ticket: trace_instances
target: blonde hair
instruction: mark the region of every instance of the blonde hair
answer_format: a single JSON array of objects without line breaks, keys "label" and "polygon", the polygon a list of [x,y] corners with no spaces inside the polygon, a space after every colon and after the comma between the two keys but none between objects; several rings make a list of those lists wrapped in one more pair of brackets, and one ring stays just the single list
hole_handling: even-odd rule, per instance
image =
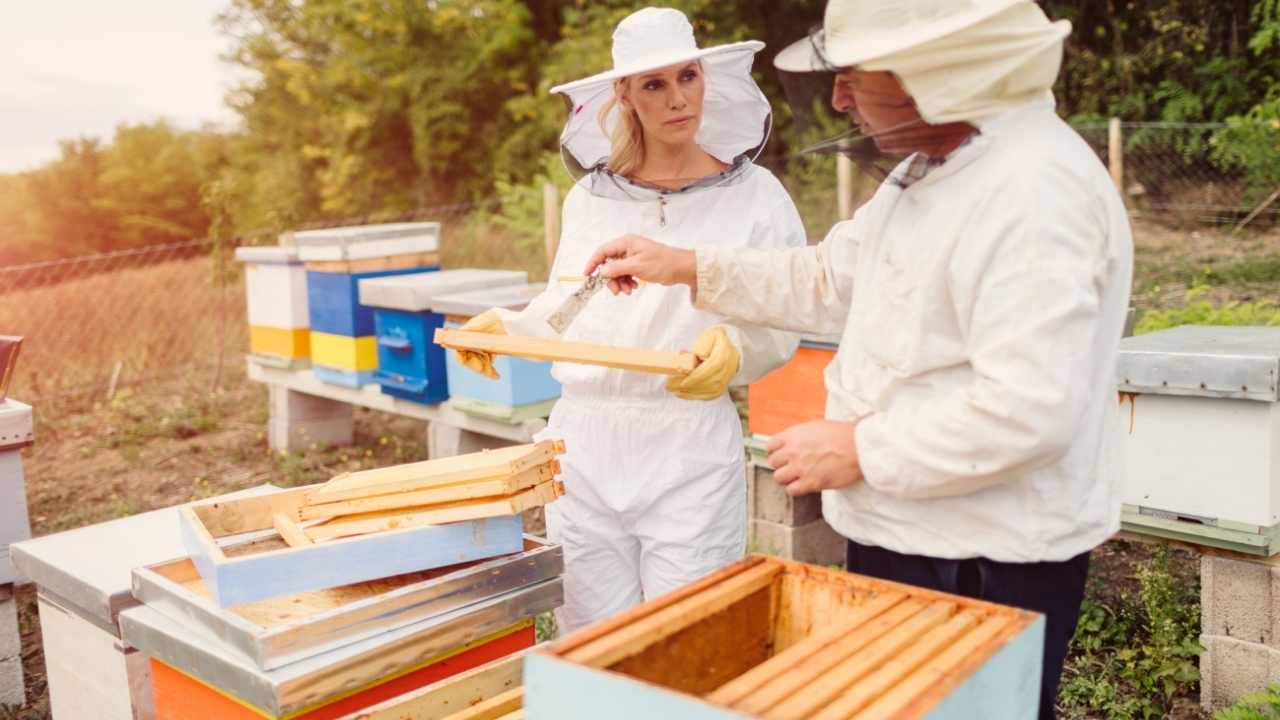
[{"label": "blonde hair", "polygon": [[[645,147],[643,129],[635,110],[622,105],[619,109],[617,122],[610,136],[611,148],[607,167],[613,172],[624,176],[628,176],[639,170],[643,164],[645,155]],[[623,78],[615,82],[615,95],[601,109],[598,118],[602,131],[606,131],[605,122],[611,111],[617,106],[621,105],[619,90],[629,79]]]}]

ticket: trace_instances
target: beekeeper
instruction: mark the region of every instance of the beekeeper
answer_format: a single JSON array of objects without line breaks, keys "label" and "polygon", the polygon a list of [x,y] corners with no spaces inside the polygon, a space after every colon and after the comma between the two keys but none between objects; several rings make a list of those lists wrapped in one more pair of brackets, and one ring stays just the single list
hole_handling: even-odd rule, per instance
[{"label": "beekeeper", "polygon": [[[683,379],[557,362],[552,373],[564,386],[544,436],[563,438],[568,451],[561,459],[567,495],[546,508],[549,539],[564,545],[565,602],[558,615],[561,631],[571,630],[688,583],[744,556],[746,509],[741,423],[726,387],[749,382],[788,360],[799,342],[794,334],[725,319],[719,312],[695,309],[686,289],[649,286],[627,299],[598,292],[562,335],[567,340],[655,350],[694,350],[702,360],[694,372]],[[572,109],[560,141],[566,166],[580,177],[562,204],[562,234],[546,290],[521,311],[491,310],[473,319],[463,329],[531,336],[554,336],[546,320],[581,284],[559,278],[578,273],[597,246],[623,233],[642,233],[676,247],[775,250],[805,245],[804,229],[794,204],[775,176],[752,162],[768,139],[771,107],[749,73],[762,42],[750,41],[698,49],[689,20],[677,10],[648,8],[624,18],[613,33],[613,69],[551,90],[568,96]],[[492,356],[461,352],[464,364],[492,375]]]},{"label": "beekeeper", "polygon": [[1050,88],[1059,70],[1068,22],[1051,22],[1031,0],[829,0],[822,31],[784,50],[774,62],[785,71],[835,70],[832,106],[852,117],[865,141],[904,158],[851,220],[837,224],[820,245],[789,250],[711,246],[685,250],[631,235],[602,246],[585,266],[589,273],[603,260],[614,291],[632,291],[637,280],[690,286],[698,309],[793,331],[843,332],[837,356],[826,370],[827,419],[795,426],[775,436],[769,448],[777,479],[791,495],[822,491],[824,517],[847,539],[849,570],[1031,609],[1047,615],[1040,717],[1052,718],[1058,679],[1084,591],[1090,550],[1118,531],[1120,510],[1115,362],[1130,294],[1132,239],[1122,200],[1093,150],[1056,115]]}]

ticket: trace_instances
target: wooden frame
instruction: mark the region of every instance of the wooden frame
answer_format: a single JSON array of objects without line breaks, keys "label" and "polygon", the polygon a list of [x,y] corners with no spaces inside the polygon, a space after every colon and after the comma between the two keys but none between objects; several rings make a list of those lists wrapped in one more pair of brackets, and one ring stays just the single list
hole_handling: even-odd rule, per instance
[{"label": "wooden frame", "polygon": [[527,650],[504,658],[346,716],[337,720],[459,720],[482,703],[522,687],[522,669]]},{"label": "wooden frame", "polygon": [[144,604],[170,618],[181,619],[191,636],[217,643],[248,658],[257,667],[270,671],[346,645],[560,577],[564,569],[562,548],[539,538],[525,535],[523,552],[460,565],[438,568],[334,588],[278,597],[224,609],[215,606],[198,570],[188,557],[132,569],[132,594]]},{"label": "wooden frame", "polygon": [[669,718],[743,718],[845,720],[852,718],[1034,718],[1038,712],[1040,668],[1044,628],[1043,617],[1027,611],[764,556],[754,556],[698,582],[571,635],[544,651],[531,653],[526,666],[524,716],[532,720],[575,720],[607,716],[621,720],[657,716]]},{"label": "wooden frame", "polygon": [[[222,507],[190,505],[179,508],[180,529],[185,547],[204,580],[214,603],[220,608],[300,592],[318,590],[518,552],[522,549],[522,516],[509,515],[448,524],[414,527],[300,546],[229,557],[216,539],[237,533],[274,527],[275,518],[283,514],[271,506],[300,502],[301,493],[287,492],[261,498],[259,503],[221,502]],[[227,528],[244,528],[229,533]]]},{"label": "wooden frame", "polygon": [[660,374],[681,376],[689,374],[699,364],[696,356],[688,351],[674,352],[635,349],[566,341],[550,338],[498,335],[441,328],[436,330],[434,338],[436,343],[447,348],[459,350],[471,350],[538,360],[559,361]]},{"label": "wooden frame", "polygon": [[555,460],[556,456],[566,451],[563,441],[551,440],[531,444],[506,447],[450,457],[338,475],[326,483],[312,487],[305,497],[306,503],[315,505],[387,494],[443,488],[478,481],[510,478]]},{"label": "wooden frame", "polygon": [[340,517],[320,525],[311,526],[303,532],[309,541],[321,541],[406,528],[453,523],[499,516],[513,516],[532,508],[552,502],[565,494],[563,484],[552,479],[512,495],[494,499],[465,500],[415,509],[401,508],[369,512]]}]

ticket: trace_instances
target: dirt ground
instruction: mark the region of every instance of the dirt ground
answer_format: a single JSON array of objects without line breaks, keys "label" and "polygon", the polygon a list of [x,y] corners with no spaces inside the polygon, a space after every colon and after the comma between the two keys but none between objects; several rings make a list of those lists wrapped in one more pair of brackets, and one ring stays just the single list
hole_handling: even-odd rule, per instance
[{"label": "dirt ground", "polygon": [[[425,458],[425,426],[421,421],[356,409],[354,446],[339,448],[315,448],[303,453],[284,455],[270,452],[266,444],[267,394],[264,387],[246,380],[242,364],[225,370],[220,388],[211,389],[213,371],[203,368],[186,370],[184,376],[124,388],[109,400],[101,397],[37,402],[37,443],[23,452],[33,533],[41,535],[266,483],[289,486],[321,481],[342,471],[414,461]],[[1134,303],[1141,309],[1176,308],[1192,285],[1208,277],[1214,300],[1280,302],[1280,233],[1231,235],[1218,229],[1174,230],[1138,222]],[[14,712],[0,708],[0,720],[34,720],[48,718],[48,704],[33,590],[28,586],[18,590],[28,705]],[[1147,559],[1150,549],[1140,544],[1113,542],[1100,549],[1094,557],[1090,595],[1104,600],[1135,591],[1135,568]],[[1185,583],[1199,583],[1195,556],[1177,551],[1174,566]],[[1189,697],[1180,699],[1171,717],[1187,719],[1206,717]],[[1214,277],[1232,280],[1214,286]]]}]

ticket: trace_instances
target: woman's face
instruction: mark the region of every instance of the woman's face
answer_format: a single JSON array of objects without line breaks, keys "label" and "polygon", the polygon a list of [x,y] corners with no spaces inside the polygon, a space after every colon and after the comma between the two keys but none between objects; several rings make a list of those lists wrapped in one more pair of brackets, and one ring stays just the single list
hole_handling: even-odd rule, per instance
[{"label": "woman's face", "polygon": [[693,142],[701,122],[705,84],[701,64],[695,61],[686,64],[670,66],[647,73],[627,78],[619,88],[623,103],[635,110],[647,140],[676,145]]}]

